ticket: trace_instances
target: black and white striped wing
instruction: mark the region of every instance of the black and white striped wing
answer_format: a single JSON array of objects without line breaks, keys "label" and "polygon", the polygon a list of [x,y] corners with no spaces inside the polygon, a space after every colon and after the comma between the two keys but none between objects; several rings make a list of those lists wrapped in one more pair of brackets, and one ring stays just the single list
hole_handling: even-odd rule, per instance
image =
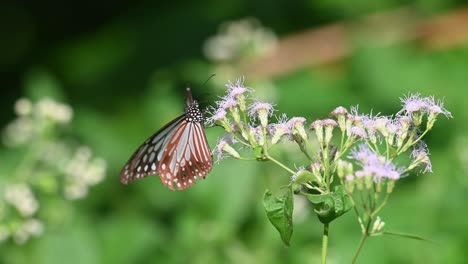
[{"label": "black and white striped wing", "polygon": [[185,119],[185,114],[173,120],[164,127],[162,128],[148,139],[139,147],[126,163],[120,174],[120,179],[123,184],[127,184],[135,180],[142,178],[146,176],[157,174],[157,169],[163,153],[169,141],[178,127]]}]

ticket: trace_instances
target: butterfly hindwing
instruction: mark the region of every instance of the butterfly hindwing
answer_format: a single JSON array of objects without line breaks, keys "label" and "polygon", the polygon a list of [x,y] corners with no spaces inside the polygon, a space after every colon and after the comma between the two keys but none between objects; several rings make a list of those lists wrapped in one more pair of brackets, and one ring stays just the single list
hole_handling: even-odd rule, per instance
[{"label": "butterfly hindwing", "polygon": [[162,182],[172,190],[175,184],[177,189],[182,190],[194,184],[197,178],[204,178],[209,171],[211,171],[212,165],[212,158],[201,123],[190,122],[181,125],[173,135],[165,150],[157,170]]}]

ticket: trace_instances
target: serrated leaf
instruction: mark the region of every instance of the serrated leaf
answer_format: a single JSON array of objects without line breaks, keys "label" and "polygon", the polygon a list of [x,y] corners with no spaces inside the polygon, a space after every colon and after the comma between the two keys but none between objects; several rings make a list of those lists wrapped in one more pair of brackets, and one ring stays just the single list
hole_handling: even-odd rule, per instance
[{"label": "serrated leaf", "polygon": [[264,207],[268,218],[272,224],[277,230],[279,232],[283,242],[289,246],[291,237],[293,232],[293,224],[292,217],[294,204],[293,201],[293,190],[289,186],[287,191],[284,195],[280,197],[276,197],[268,190],[265,191],[264,198]]}]

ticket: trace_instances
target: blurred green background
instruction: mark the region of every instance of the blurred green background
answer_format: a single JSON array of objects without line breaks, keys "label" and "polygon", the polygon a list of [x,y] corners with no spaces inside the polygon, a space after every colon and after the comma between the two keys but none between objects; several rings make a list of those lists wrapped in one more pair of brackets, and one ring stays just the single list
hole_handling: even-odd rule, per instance
[{"label": "blurred green background", "polygon": [[[183,111],[183,88],[188,82],[193,88],[194,96],[205,106],[212,105],[223,93],[223,84],[242,76],[246,78],[246,85],[257,89],[257,96],[275,103],[279,113],[306,117],[309,121],[326,117],[334,107],[360,104],[360,111],[391,114],[400,110],[399,98],[411,92],[443,98],[454,119],[441,118],[426,138],[431,154],[434,172],[426,175],[412,175],[399,181],[395,193],[381,215],[389,230],[413,233],[435,240],[434,244],[395,237],[376,237],[367,242],[358,263],[465,263],[468,258],[468,212],[466,205],[468,194],[468,137],[466,132],[468,107],[465,101],[468,95],[468,17],[464,1],[378,1],[234,1],[172,2],[158,1],[68,2],[50,1],[0,3],[0,84],[2,88],[0,111],[0,126],[4,127],[16,117],[12,106],[19,97],[28,97],[35,101],[47,96],[70,105],[74,114],[68,133],[107,162],[106,179],[90,189],[86,197],[70,203],[66,210],[49,206],[57,214],[64,214],[59,224],[44,224],[44,233],[20,245],[9,240],[0,244],[0,263],[122,263],[316,263],[320,261],[321,225],[305,202],[296,200],[295,229],[290,248],[286,248],[266,217],[261,204],[264,189],[278,190],[290,177],[272,166],[229,159],[216,164],[207,179],[182,192],[173,192],[162,185],[157,177],[149,177],[125,187],[119,181],[119,171],[137,146],[155,131]],[[349,263],[360,237],[360,231],[354,215],[350,213],[332,223],[330,230],[329,263]],[[18,162],[13,149],[2,145],[0,149],[0,183],[11,179],[9,172]],[[212,148],[223,131],[219,128],[211,128],[206,131]],[[285,151],[280,158],[292,166],[294,161]],[[213,73],[218,74],[203,87],[205,80]],[[233,29],[227,21],[237,21]],[[232,38],[214,39],[230,34]]]}]

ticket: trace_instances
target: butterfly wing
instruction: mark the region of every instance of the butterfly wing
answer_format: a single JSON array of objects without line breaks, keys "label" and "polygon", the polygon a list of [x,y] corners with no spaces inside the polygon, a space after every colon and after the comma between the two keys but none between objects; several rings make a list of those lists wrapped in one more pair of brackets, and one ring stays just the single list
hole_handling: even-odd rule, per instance
[{"label": "butterfly wing", "polygon": [[194,184],[197,178],[205,178],[206,174],[211,171],[213,162],[211,154],[203,128],[202,124],[195,122],[189,122],[185,121],[176,130],[169,141],[162,155],[160,165],[156,168],[162,182],[172,190],[175,184],[178,190],[182,190]]},{"label": "butterfly wing", "polygon": [[159,174],[161,180],[164,185],[173,190],[175,185],[178,190],[182,190],[194,184],[197,178],[205,178],[206,174],[211,171],[213,163],[211,153],[202,124],[197,122],[188,122],[184,114],[172,121],[144,142],[134,153],[124,167],[120,175],[121,183],[127,184],[133,181],[150,175]]},{"label": "butterfly wing", "polygon": [[127,184],[137,179],[139,179],[149,175],[157,174],[157,168],[161,159],[161,155],[166,147],[170,139],[173,135],[176,129],[185,119],[185,113],[173,120],[153,135],[142,144],[129,159],[120,174],[120,179],[123,184]]}]

